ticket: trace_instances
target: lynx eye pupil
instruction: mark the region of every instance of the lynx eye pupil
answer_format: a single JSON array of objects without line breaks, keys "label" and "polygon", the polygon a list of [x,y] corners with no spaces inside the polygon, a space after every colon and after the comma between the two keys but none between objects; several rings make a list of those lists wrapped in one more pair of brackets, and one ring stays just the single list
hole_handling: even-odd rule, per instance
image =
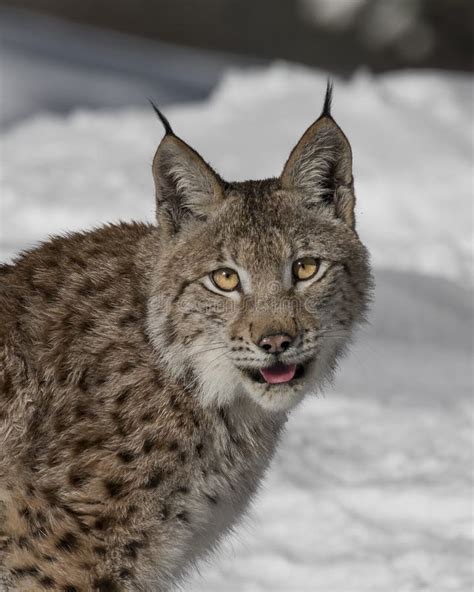
[{"label": "lynx eye pupil", "polygon": [[210,277],[214,285],[221,290],[229,292],[235,290],[239,287],[240,281],[239,277],[236,271],[229,268],[220,268],[211,273]]},{"label": "lynx eye pupil", "polygon": [[296,281],[305,281],[310,279],[314,277],[318,271],[320,266],[320,260],[313,257],[304,257],[297,260],[293,263],[292,269],[293,275]]}]

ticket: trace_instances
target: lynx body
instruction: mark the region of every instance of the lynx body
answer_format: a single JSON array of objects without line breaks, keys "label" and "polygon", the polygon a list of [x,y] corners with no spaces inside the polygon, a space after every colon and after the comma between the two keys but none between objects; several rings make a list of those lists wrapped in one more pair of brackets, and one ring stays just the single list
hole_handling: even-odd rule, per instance
[{"label": "lynx body", "polygon": [[122,224],[51,240],[0,269],[0,587],[7,591],[166,591],[182,579],[200,556],[209,552],[245,511],[270,463],[289,411],[307,394],[315,393],[329,378],[356,325],[363,320],[371,284],[367,254],[354,229],[354,199],[350,145],[330,114],[330,91],[321,117],[308,129],[290,155],[280,178],[227,184],[188,145],[175,136],[163,115],[166,132],[153,162],[157,205],[157,225]]}]

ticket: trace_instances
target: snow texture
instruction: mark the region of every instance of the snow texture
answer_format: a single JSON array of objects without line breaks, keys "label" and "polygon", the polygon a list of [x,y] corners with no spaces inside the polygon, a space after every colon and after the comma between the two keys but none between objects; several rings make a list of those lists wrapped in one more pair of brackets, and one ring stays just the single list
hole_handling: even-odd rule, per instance
[{"label": "snow texture", "polygon": [[[472,479],[473,475],[472,350],[472,77],[438,72],[408,72],[375,77],[363,72],[347,82],[335,81],[334,115],[351,140],[354,156],[359,234],[372,252],[377,284],[371,324],[362,330],[351,354],[343,361],[335,385],[325,396],[308,399],[291,415],[285,436],[249,518],[185,587],[192,592],[416,592],[466,592],[474,586]],[[162,131],[151,110],[100,111],[79,111],[66,118],[40,115],[12,128],[1,137],[1,251],[3,260],[52,233],[85,228],[120,219],[152,219],[154,206],[150,164]],[[166,112],[176,132],[200,151],[229,180],[278,175],[291,147],[319,112],[327,78],[322,73],[278,63],[269,69],[228,73],[207,102],[172,107]]]}]

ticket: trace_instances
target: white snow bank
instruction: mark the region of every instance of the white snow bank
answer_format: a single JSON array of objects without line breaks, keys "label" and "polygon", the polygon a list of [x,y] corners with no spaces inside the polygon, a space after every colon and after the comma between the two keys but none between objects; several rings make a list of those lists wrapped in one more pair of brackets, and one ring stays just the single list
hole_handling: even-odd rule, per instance
[{"label": "white snow bank", "polygon": [[[377,290],[371,326],[364,329],[351,355],[343,363],[334,388],[326,397],[306,401],[291,417],[287,432],[255,507],[254,516],[187,587],[194,592],[364,592],[467,591],[474,585],[472,562],[472,461],[472,294],[468,282],[472,253],[472,78],[420,72],[377,77],[362,74],[347,83],[336,81],[334,115],[349,136],[354,150],[359,232],[371,250],[376,267]],[[66,119],[38,116],[1,137],[1,245],[3,258],[55,232],[86,227],[121,218],[152,219],[154,206],[150,164],[162,131],[150,111],[80,112]],[[176,107],[167,112],[177,133],[197,148],[228,179],[277,175],[294,143],[319,112],[326,81],[324,74],[278,64],[265,72],[229,73],[208,103]]]}]

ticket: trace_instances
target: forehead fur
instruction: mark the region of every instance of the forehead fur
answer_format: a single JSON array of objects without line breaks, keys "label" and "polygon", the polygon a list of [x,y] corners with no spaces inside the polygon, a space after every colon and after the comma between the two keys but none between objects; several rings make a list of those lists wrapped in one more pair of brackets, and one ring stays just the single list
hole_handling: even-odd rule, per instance
[{"label": "forehead fur", "polygon": [[308,209],[298,190],[283,189],[278,178],[259,181],[250,181],[230,183],[226,186],[224,199],[212,216],[205,221],[199,221],[183,230],[175,246],[174,255],[191,260],[196,274],[209,271],[208,266],[230,260],[249,269],[271,269],[272,264],[279,266],[284,259],[305,254],[311,254],[335,261],[341,261],[361,255],[362,246],[354,232],[329,212],[327,205],[321,204]]}]

